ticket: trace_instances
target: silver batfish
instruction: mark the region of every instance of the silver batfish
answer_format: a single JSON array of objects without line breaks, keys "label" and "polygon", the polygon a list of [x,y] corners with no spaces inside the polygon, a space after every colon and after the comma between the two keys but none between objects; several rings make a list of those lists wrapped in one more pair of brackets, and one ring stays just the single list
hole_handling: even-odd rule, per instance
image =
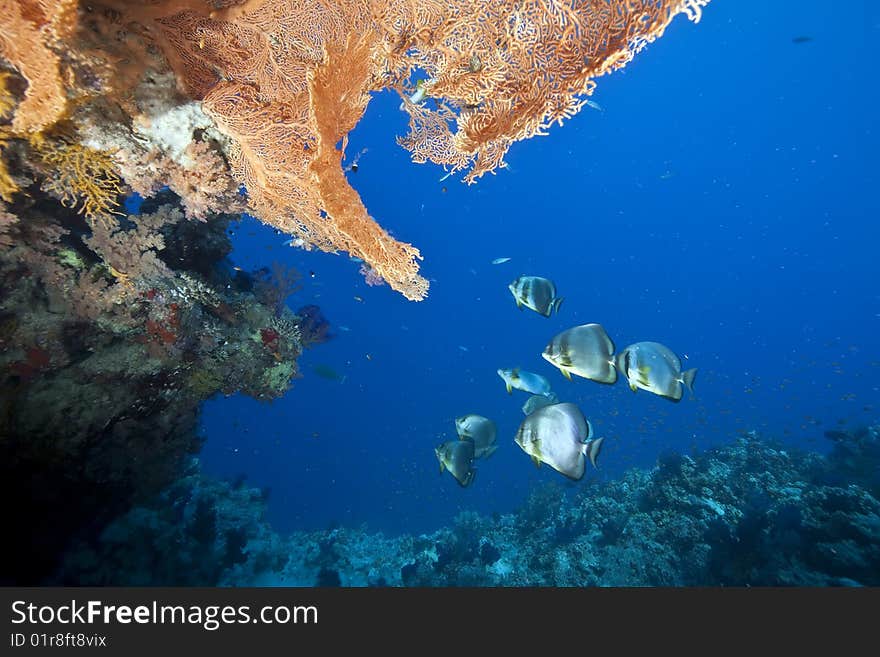
[{"label": "silver batfish", "polygon": [[522,275],[507,286],[516,301],[518,308],[527,307],[546,317],[550,317],[554,309],[557,313],[564,298],[557,296],[555,284],[548,279],[540,277]]},{"label": "silver batfish", "polygon": [[522,410],[525,415],[528,415],[540,408],[553,404],[558,403],[559,399],[557,395],[551,391],[546,395],[533,395],[522,405]]},{"label": "silver batfish", "polygon": [[697,369],[695,368],[682,372],[680,358],[666,346],[655,342],[640,342],[629,346],[617,355],[617,367],[626,378],[632,390],[643,389],[677,402],[682,398],[684,385],[693,395],[693,387]]},{"label": "silver batfish", "polygon": [[473,465],[475,454],[475,447],[473,441],[467,439],[448,441],[435,448],[435,454],[440,464],[440,473],[447,469],[463,488],[467,486],[473,481],[475,472]]},{"label": "silver batfish", "polygon": [[600,324],[593,323],[570,328],[556,335],[547,345],[542,354],[543,358],[558,368],[570,381],[572,374],[595,381],[612,384],[617,380],[614,356],[614,344]]},{"label": "silver batfish", "polygon": [[594,439],[591,425],[577,406],[566,402],[543,407],[535,411],[524,419],[515,437],[515,441],[532,459],[535,464],[546,463],[565,476],[578,481],[583,477],[587,457],[595,468],[597,460],[604,438]]},{"label": "silver batfish", "polygon": [[487,458],[493,454],[497,448],[496,441],[497,431],[495,423],[491,420],[483,416],[474,414],[469,414],[456,418],[455,422],[458,435],[460,440],[472,440],[475,448],[475,458]]}]

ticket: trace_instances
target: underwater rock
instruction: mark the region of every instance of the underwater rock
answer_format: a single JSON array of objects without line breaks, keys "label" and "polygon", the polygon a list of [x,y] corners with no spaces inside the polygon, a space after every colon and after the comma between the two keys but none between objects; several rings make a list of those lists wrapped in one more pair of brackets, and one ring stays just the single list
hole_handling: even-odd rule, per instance
[{"label": "underwater rock", "polygon": [[[109,521],[173,484],[202,445],[196,422],[200,403],[215,394],[237,392],[268,401],[284,393],[298,374],[296,361],[303,349],[294,313],[261,304],[251,292],[239,292],[229,284],[231,268],[219,266],[231,247],[226,232],[231,215],[209,215],[202,221],[187,221],[176,197],[166,191],[141,206],[141,213],[90,223],[34,185],[11,204],[2,203],[3,222],[0,249],[0,431],[0,494],[17,501],[6,520],[13,526],[30,527],[30,533],[13,534],[2,546],[0,584],[36,584],[56,570],[59,556],[72,541],[96,536]],[[253,337],[269,327],[279,338],[269,347]]]},{"label": "underwater rock", "polygon": [[342,586],[339,572],[333,569],[324,567],[320,569],[315,584],[318,587],[340,587]]}]

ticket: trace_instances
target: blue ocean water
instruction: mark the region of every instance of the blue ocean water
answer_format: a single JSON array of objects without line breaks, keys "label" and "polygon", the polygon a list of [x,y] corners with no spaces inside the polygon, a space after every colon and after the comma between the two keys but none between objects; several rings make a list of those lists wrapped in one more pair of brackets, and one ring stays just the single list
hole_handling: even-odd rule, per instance
[{"label": "blue ocean water", "polygon": [[[880,290],[876,72],[880,16],[869,1],[832,8],[827,2],[713,1],[697,26],[680,17],[625,69],[600,80],[592,99],[599,103],[541,137],[514,145],[506,159],[510,167],[467,187],[435,165],[415,165],[393,139],[407,130],[395,95],[376,95],[348,143],[350,156],[366,149],[349,178],[373,216],[399,239],[419,246],[431,287],[427,300],[416,304],[385,287],[368,287],[349,258],[288,248],[272,229],[247,219],[234,228],[234,263],[248,270],[278,261],[302,271],[304,288],[287,300],[292,309],[315,302],[333,325],[333,339],[306,352],[299,361],[303,375],[283,398],[267,404],[237,396],[207,402],[201,423],[206,442],[201,457],[206,471],[270,488],[269,517],[278,531],[364,525],[375,532],[426,532],[448,523],[461,510],[508,513],[518,507],[539,481],[566,481],[549,467],[536,468],[513,441],[526,393],[507,394],[495,369],[518,366],[548,376],[560,398],[578,403],[606,443],[598,468],[584,477],[614,479],[631,466],[651,467],[665,450],[690,451],[730,441],[749,429],[811,450],[826,451],[823,431],[875,421],[880,403]],[[697,367],[696,398],[674,403],[643,391],[633,394],[623,382],[607,386],[584,380],[567,381],[539,355],[555,332],[587,322],[601,322],[619,349],[642,339],[662,342],[682,356],[686,367]],[[432,448],[455,437],[454,417],[477,412],[497,422],[499,450],[479,466],[474,483],[465,489],[440,470]],[[566,302],[551,319],[517,309],[506,285],[522,273],[552,278]],[[345,380],[324,379],[313,368],[331,367]]]}]

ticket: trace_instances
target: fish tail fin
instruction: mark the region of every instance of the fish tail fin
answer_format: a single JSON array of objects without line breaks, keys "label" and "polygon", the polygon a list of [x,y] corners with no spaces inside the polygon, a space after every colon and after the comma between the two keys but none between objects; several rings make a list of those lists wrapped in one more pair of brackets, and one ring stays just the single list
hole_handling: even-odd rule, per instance
[{"label": "fish tail fin", "polygon": [[553,304],[553,308],[557,314],[559,313],[559,309],[564,301],[564,297],[558,297],[554,300]]},{"label": "fish tail fin", "polygon": [[597,461],[604,441],[604,437],[590,440],[585,442],[582,449],[584,453],[590,461],[594,468],[597,468]]},{"label": "fish tail fin", "polygon": [[694,383],[697,372],[697,368],[693,368],[682,373],[682,377],[681,381],[686,387],[692,396],[694,395]]}]

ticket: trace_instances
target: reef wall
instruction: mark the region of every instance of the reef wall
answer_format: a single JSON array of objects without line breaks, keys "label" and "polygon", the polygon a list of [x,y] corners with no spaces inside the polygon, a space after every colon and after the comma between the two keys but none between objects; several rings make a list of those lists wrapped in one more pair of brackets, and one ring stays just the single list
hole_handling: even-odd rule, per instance
[{"label": "reef wall", "polygon": [[[10,531],[3,543],[0,582],[29,584],[53,572],[57,558],[74,535],[92,534],[117,515],[150,498],[177,480],[202,441],[196,432],[199,404],[213,394],[239,392],[267,401],[281,396],[298,374],[296,360],[304,346],[326,339],[326,327],[314,309],[300,317],[286,308],[285,299],[296,287],[297,272],[280,266],[253,273],[239,271],[226,259],[231,247],[226,231],[233,215],[211,214],[202,222],[187,219],[177,197],[169,191],[159,193],[136,214],[118,217],[114,223],[89,223],[31,181],[28,191],[0,210],[0,490]],[[27,184],[27,166],[20,166],[19,184]]]}]

